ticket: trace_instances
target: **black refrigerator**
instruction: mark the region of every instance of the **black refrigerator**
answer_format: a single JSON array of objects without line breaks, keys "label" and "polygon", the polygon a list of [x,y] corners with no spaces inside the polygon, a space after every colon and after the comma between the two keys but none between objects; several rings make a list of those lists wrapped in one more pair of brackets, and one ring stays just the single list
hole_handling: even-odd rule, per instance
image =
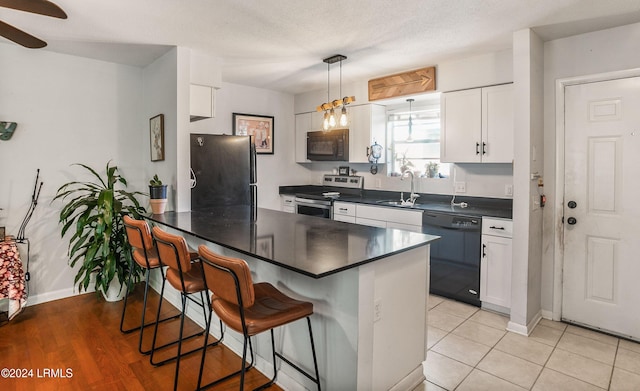
[{"label": "black refrigerator", "polygon": [[238,136],[203,134],[190,134],[191,193],[191,210],[200,210],[223,206],[251,206],[254,212],[257,205],[256,168],[256,153],[253,141],[249,136]]}]

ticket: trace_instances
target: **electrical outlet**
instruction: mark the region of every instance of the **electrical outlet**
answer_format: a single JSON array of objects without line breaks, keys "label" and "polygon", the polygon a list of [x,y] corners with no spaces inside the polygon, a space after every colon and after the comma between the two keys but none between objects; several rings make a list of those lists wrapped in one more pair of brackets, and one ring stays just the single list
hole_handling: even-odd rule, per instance
[{"label": "electrical outlet", "polygon": [[375,187],[379,189],[380,187],[381,189],[381,179],[376,179],[375,182]]},{"label": "electrical outlet", "polygon": [[505,196],[513,196],[513,185],[509,184],[505,185]]},{"label": "electrical outlet", "polygon": [[380,299],[378,299],[374,301],[374,317],[373,321],[376,322],[382,319],[382,300]]},{"label": "electrical outlet", "polygon": [[466,182],[455,182],[455,192],[458,193],[465,193],[466,191]]}]

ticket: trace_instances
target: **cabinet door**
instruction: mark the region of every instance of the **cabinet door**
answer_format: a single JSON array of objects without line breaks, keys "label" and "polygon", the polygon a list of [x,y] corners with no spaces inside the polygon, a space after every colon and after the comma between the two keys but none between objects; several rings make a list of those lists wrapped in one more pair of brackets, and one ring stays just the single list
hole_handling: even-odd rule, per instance
[{"label": "cabinet door", "polygon": [[190,87],[190,115],[193,120],[215,117],[214,100],[215,94],[215,90],[213,87],[191,84]]},{"label": "cabinet door", "polygon": [[307,144],[307,132],[311,130],[311,126],[312,118],[311,113],[303,113],[295,115],[295,162],[300,163],[308,162],[306,154]]},{"label": "cabinet door", "polygon": [[481,102],[481,88],[447,93],[443,93],[441,99],[441,162],[460,163],[481,162],[481,156],[480,152],[482,131],[481,126],[482,107]]},{"label": "cabinet door", "polygon": [[353,216],[338,215],[334,215],[332,220],[350,223],[356,224],[356,218]]},{"label": "cabinet door", "polygon": [[[349,144],[350,148],[349,157],[349,162],[356,163],[368,163],[368,148],[375,142],[383,146],[385,142],[386,120],[386,107],[378,105],[368,104],[367,105],[351,106],[347,106],[349,117]],[[378,159],[378,163],[384,163],[384,149],[382,159]]]},{"label": "cabinet door", "polygon": [[482,137],[483,147],[482,162],[493,163],[512,163],[513,159],[513,144],[514,122],[513,95],[513,85],[509,84],[482,88]]},{"label": "cabinet door", "polygon": [[480,282],[480,297],[481,301],[493,304],[510,309],[511,287],[512,239],[489,235],[482,235],[481,271]]}]

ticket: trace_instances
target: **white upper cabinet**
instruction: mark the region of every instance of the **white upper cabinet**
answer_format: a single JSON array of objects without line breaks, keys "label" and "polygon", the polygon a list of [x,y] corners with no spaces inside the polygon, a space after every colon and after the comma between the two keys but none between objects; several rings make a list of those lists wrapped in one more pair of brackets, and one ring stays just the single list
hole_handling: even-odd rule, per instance
[{"label": "white upper cabinet", "polygon": [[192,122],[208,118],[215,118],[215,89],[214,87],[192,84],[190,86],[190,121]]},{"label": "white upper cabinet", "polygon": [[[385,106],[369,104],[354,106],[347,106],[348,113],[350,122],[349,127],[349,162],[356,163],[369,163],[368,157],[369,147],[375,142],[385,147],[386,115],[386,110]],[[384,153],[385,149],[383,149],[382,158],[378,160],[378,163],[384,163]]]},{"label": "white upper cabinet", "polygon": [[513,108],[513,84],[507,84],[489,87],[451,92],[442,94],[441,103],[442,120],[441,127],[441,161],[456,163],[471,163],[475,162],[492,163],[513,163],[513,129],[514,125]]},{"label": "white upper cabinet", "polygon": [[295,115],[295,162],[300,163],[310,162],[307,158],[306,148],[307,150],[307,132],[322,130],[323,112],[312,112],[310,113],[301,113]]}]

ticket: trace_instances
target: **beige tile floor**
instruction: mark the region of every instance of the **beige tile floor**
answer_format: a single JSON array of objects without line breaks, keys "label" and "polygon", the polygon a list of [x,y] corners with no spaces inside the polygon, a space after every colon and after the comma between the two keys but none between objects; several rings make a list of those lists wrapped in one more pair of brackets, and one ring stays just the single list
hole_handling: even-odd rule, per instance
[{"label": "beige tile floor", "polygon": [[415,391],[524,390],[542,391],[551,390],[592,390],[633,391],[640,390],[640,344],[567,324],[543,319],[528,337],[506,331],[508,319],[503,316],[471,306],[436,296],[429,296],[428,336],[428,350],[425,368],[426,382]]}]

